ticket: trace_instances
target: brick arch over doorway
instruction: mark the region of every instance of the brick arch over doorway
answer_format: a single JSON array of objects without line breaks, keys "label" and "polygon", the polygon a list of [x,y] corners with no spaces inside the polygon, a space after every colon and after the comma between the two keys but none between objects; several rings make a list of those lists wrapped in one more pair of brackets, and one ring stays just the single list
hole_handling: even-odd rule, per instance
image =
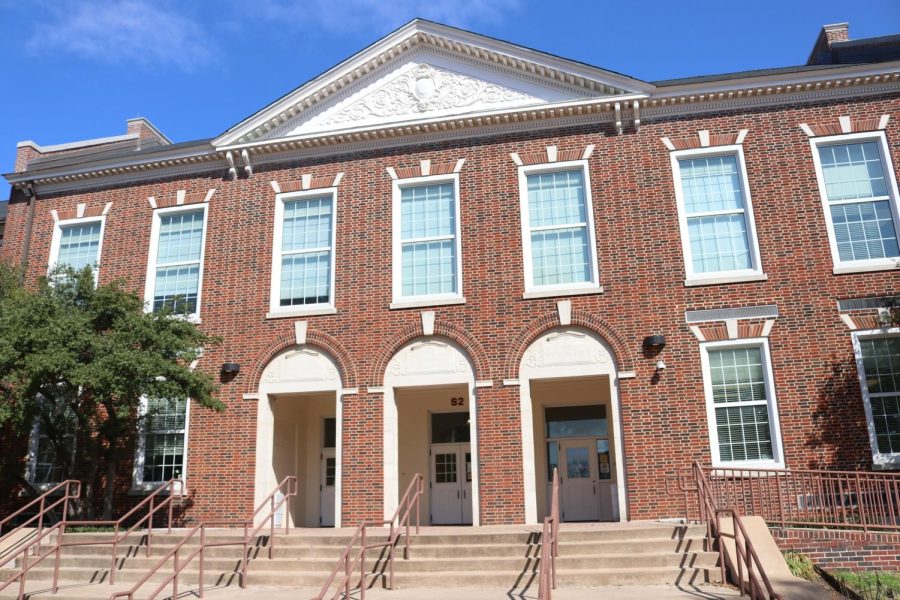
[{"label": "brick arch over doorway", "polygon": [[[472,337],[464,330],[452,324],[442,321],[435,321],[433,335],[446,338],[460,346],[466,353],[473,364],[476,379],[486,379],[490,377],[485,351],[479,342]],[[393,344],[378,355],[372,369],[370,379],[371,385],[381,385],[384,380],[388,364],[392,357],[411,341],[425,335],[420,322],[402,330],[395,339]]]},{"label": "brick arch over doorway", "polygon": [[[570,325],[585,328],[595,333],[608,343],[614,352],[618,370],[623,371],[634,371],[634,357],[624,339],[613,326],[601,318],[583,311],[572,311]],[[542,334],[548,330],[560,326],[559,314],[554,311],[532,321],[527,327],[522,330],[511,344],[504,368],[503,377],[507,379],[517,379],[523,355],[530,345]]]},{"label": "brick arch over doorway", "polygon": [[[356,387],[358,379],[356,367],[350,358],[349,354],[337,340],[328,334],[318,330],[311,329],[307,333],[306,341],[307,345],[318,347],[330,356],[336,363],[340,374],[343,387],[350,388]],[[261,377],[268,364],[281,352],[292,346],[296,346],[296,335],[292,333],[280,336],[266,350],[259,354],[254,362],[254,369],[251,375],[244,384],[244,393],[250,394],[258,392]]]}]

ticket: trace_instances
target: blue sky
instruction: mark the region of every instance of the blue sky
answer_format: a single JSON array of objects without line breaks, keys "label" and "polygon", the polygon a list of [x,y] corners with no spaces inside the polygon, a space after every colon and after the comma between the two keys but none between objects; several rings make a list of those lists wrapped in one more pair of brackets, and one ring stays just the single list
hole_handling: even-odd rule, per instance
[{"label": "blue sky", "polygon": [[425,17],[648,80],[803,64],[822,24],[849,20],[852,39],[900,32],[900,0],[754,0],[738,2],[700,0],[544,2],[513,0],[0,0],[0,57],[5,85],[0,101],[0,172],[12,171],[16,141],[30,139],[44,145],[124,133],[126,118],[146,116],[175,142],[213,136],[414,17]]}]

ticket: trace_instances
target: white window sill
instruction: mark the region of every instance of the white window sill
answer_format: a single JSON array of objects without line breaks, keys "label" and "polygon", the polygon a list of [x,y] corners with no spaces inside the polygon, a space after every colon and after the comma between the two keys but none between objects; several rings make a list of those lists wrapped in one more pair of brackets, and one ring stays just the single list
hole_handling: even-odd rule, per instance
[{"label": "white window sill", "polygon": [[857,273],[875,272],[889,270],[900,269],[900,258],[896,261],[893,261],[881,263],[871,263],[859,265],[848,264],[836,265],[833,270],[834,275]]},{"label": "white window sill", "polygon": [[749,273],[751,274],[733,275],[720,275],[708,277],[698,277],[685,279],[684,284],[687,287],[740,283],[762,281],[768,280],[767,274],[763,273]]},{"label": "white window sill", "polygon": [[31,487],[39,492],[44,493],[57,486],[62,482],[56,482],[38,483],[28,482]]},{"label": "white window sill", "polygon": [[333,306],[316,306],[318,307],[300,308],[295,308],[271,311],[266,314],[266,319],[273,319],[308,316],[329,315],[337,314],[337,309]]},{"label": "white window sill", "polygon": [[466,297],[456,297],[454,298],[445,298],[441,299],[429,298],[425,298],[418,300],[400,300],[393,302],[389,305],[389,310],[395,310],[413,308],[418,308],[435,306],[456,305],[466,304]]},{"label": "white window sill", "polygon": [[[149,483],[133,484],[129,489],[127,493],[128,496],[143,496],[151,494],[161,486],[165,484],[165,482],[159,482],[157,483]],[[158,494],[162,496],[169,496],[169,491],[168,487]],[[184,486],[181,495],[185,497],[188,493],[186,486]]]},{"label": "white window sill", "polygon": [[554,297],[567,296],[586,295],[601,294],[604,290],[602,286],[592,286],[590,287],[580,287],[540,290],[526,291],[523,295],[523,299],[549,298]]},{"label": "white window sill", "polygon": [[[746,470],[784,471],[786,467],[783,462],[769,461],[737,461],[735,462],[720,462],[712,464],[713,474],[720,475],[726,474],[735,476],[758,477],[769,476],[772,473],[745,473],[743,476],[739,471]],[[730,473],[735,471],[739,473]]]},{"label": "white window sill", "polygon": [[891,471],[900,470],[900,454],[894,453],[896,454],[889,454],[875,455],[873,458],[873,462],[872,469],[879,471]]}]

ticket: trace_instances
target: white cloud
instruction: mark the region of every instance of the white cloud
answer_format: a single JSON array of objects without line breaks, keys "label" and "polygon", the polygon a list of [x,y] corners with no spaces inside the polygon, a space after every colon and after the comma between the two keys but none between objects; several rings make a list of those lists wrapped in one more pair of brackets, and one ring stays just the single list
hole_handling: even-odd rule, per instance
[{"label": "white cloud", "polygon": [[484,22],[499,22],[519,8],[519,0],[255,0],[252,14],[296,27],[318,26],[332,33],[371,30],[380,33],[386,29],[395,28],[416,17],[420,17],[459,27],[468,27]]},{"label": "white cloud", "polygon": [[83,0],[79,2],[57,1],[44,4],[50,17],[36,27],[28,47],[31,52],[62,52],[97,61],[120,64],[157,65],[172,65],[187,71],[214,61],[216,56],[215,47],[200,25],[184,14],[169,8],[165,2],[146,0]]}]

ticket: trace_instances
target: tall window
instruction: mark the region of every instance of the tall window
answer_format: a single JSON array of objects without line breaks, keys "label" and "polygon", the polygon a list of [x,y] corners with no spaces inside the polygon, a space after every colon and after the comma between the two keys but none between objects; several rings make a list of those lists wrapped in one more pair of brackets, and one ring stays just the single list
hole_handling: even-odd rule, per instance
[{"label": "tall window", "polygon": [[63,401],[52,403],[43,399],[40,403],[41,414],[35,419],[29,444],[29,461],[27,473],[29,482],[38,486],[58,483],[66,478],[67,462],[71,462],[75,448],[75,418],[69,405]]},{"label": "tall window", "polygon": [[185,473],[185,459],[188,401],[184,399],[151,399],[146,402],[140,442],[139,443],[136,471],[136,484],[157,484],[175,478],[183,478]]},{"label": "tall window", "polygon": [[153,238],[150,255],[151,267],[148,277],[147,296],[154,311],[167,307],[179,312],[184,311],[196,317],[199,313],[203,263],[203,253],[205,234],[206,206],[198,208],[182,208],[157,210],[154,215]]},{"label": "tall window", "polygon": [[395,188],[394,245],[394,303],[401,303],[409,301],[457,299],[461,297],[461,282],[459,224],[459,212],[456,180],[436,181],[427,179],[420,184],[402,182]]},{"label": "tall window", "polygon": [[814,139],[813,144],[818,170],[819,183],[830,225],[829,229],[836,266],[889,266],[900,265],[900,249],[897,236],[897,191],[883,135],[863,134]]},{"label": "tall window", "polygon": [[553,291],[559,292],[598,289],[596,253],[590,194],[586,173],[586,165],[580,162],[557,165],[550,172],[545,167],[520,169],[520,185],[523,189],[522,209],[524,258],[525,262],[526,292]]},{"label": "tall window", "polygon": [[718,280],[726,281],[747,276],[761,275],[756,239],[745,176],[741,148],[730,148],[723,153],[723,148],[716,149],[717,154],[710,154],[708,150],[695,150],[673,153],[673,162],[687,278],[687,282]]},{"label": "tall window", "polygon": [[725,465],[740,465],[783,466],[777,411],[766,342],[755,341],[738,345],[728,342],[703,345],[704,361],[704,373],[712,448],[713,462]]},{"label": "tall window", "polygon": [[322,309],[333,306],[335,224],[335,190],[316,190],[279,196],[276,207],[275,252],[273,270],[271,311],[275,313]]},{"label": "tall window", "polygon": [[51,244],[50,268],[52,269],[57,266],[68,266],[76,270],[80,270],[88,266],[92,267],[96,273],[100,258],[103,227],[103,220],[97,220],[87,221],[81,220],[57,223]]},{"label": "tall window", "polygon": [[857,335],[856,342],[857,361],[862,377],[862,388],[873,453],[876,464],[900,464],[900,335],[864,335]]}]

